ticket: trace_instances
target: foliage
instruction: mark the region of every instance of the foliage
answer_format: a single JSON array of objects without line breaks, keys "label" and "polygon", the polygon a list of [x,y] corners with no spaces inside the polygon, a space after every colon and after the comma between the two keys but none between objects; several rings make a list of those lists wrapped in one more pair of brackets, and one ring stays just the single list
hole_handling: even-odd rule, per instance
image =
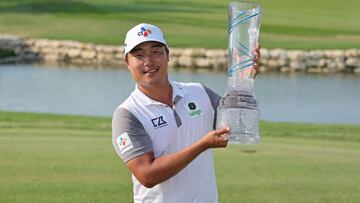
[{"label": "foliage", "polygon": [[7,50],[1,49],[0,50],[0,58],[4,58],[12,56],[16,56],[15,55],[14,51]]}]

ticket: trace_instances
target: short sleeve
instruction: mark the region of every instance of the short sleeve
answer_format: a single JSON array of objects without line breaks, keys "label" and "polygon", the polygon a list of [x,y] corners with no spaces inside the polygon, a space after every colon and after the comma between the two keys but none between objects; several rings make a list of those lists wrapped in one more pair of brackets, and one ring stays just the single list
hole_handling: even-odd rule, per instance
[{"label": "short sleeve", "polygon": [[214,117],[213,128],[214,129],[216,129],[217,110],[217,108],[219,104],[221,97],[216,93],[207,87],[205,86],[203,86],[208,96],[215,113]]},{"label": "short sleeve", "polygon": [[219,95],[207,87],[205,86],[203,86],[206,92],[209,97],[211,103],[214,110],[215,112],[217,108],[217,107],[219,104],[219,102],[221,98]]},{"label": "short sleeve", "polygon": [[148,134],[139,120],[129,111],[123,108],[117,108],[114,113],[112,121],[112,142],[116,152],[125,163],[130,160],[136,157],[145,153],[153,150],[152,146],[152,142]]}]

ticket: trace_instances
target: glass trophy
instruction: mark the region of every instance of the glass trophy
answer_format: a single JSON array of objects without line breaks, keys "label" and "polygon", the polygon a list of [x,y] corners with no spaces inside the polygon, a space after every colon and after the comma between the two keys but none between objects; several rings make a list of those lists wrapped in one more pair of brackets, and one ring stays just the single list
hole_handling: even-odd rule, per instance
[{"label": "glass trophy", "polygon": [[258,41],[262,8],[259,4],[248,2],[230,2],[228,8],[228,74],[227,85],[224,97],[220,101],[217,111],[217,118],[216,125],[217,129],[228,126],[232,129],[229,135],[229,143],[236,144],[255,144],[260,141],[259,126],[259,119],[260,113],[254,92],[254,77],[255,71],[252,66],[256,63],[253,60],[255,56],[254,51],[256,45]]}]

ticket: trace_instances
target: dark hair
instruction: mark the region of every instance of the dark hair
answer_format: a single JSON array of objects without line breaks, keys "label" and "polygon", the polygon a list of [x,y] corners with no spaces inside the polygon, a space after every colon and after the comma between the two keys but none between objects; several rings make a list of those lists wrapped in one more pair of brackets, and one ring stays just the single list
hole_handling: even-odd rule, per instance
[{"label": "dark hair", "polygon": [[[169,60],[169,50],[167,46],[165,44],[161,43],[159,43],[163,46],[161,47],[165,47],[166,53]],[[125,56],[125,61],[127,61],[128,53],[131,53],[132,51],[132,50],[128,52]]]}]

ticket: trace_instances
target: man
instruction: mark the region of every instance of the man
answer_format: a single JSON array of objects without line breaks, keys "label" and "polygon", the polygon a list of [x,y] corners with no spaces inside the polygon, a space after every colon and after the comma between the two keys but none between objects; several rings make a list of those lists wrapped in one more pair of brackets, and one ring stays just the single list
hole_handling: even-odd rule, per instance
[{"label": "man", "polygon": [[[209,203],[218,201],[212,153],[211,148],[226,147],[229,128],[213,130],[216,109],[220,96],[198,83],[182,83],[168,80],[168,70],[169,53],[168,46],[160,29],[153,25],[142,23],[130,29],[126,35],[125,44],[125,60],[132,76],[136,83],[135,89],[131,94],[114,112],[112,123],[112,130],[113,144],[117,153],[126,164],[132,174],[134,202],[146,202],[185,203],[199,202]],[[257,48],[255,69],[258,70],[259,46]]]}]

